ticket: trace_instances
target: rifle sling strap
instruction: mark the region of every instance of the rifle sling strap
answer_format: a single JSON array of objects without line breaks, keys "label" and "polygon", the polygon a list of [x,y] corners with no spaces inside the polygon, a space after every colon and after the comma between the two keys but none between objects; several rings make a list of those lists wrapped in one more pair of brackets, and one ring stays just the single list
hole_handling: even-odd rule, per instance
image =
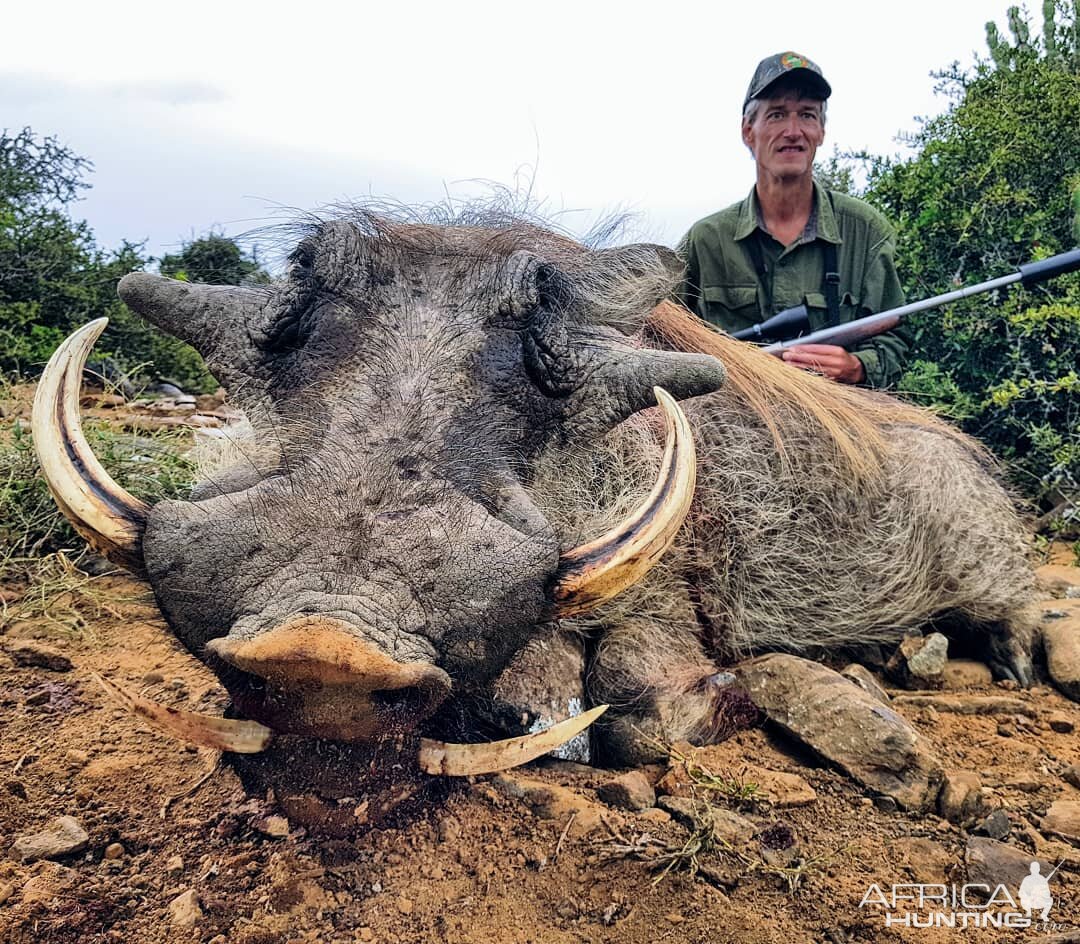
[{"label": "rifle sling strap", "polygon": [[[840,277],[836,245],[831,242],[823,242],[824,270],[822,293],[825,299],[828,316],[827,326],[834,326],[840,323],[840,308],[839,293]],[[744,242],[760,284],[763,288],[766,284],[767,269],[758,232],[753,232]],[[833,201],[831,191],[827,191],[831,206]],[[763,316],[768,317],[774,312],[762,312]]]}]

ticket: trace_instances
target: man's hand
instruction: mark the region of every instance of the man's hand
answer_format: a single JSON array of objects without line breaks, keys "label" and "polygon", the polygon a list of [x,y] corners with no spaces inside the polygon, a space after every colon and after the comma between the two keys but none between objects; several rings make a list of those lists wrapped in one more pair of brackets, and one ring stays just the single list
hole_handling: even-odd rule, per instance
[{"label": "man's hand", "polygon": [[783,361],[801,369],[820,373],[838,382],[849,384],[855,384],[865,381],[865,372],[862,362],[843,348],[835,345],[815,344],[806,344],[786,348],[782,355]]}]

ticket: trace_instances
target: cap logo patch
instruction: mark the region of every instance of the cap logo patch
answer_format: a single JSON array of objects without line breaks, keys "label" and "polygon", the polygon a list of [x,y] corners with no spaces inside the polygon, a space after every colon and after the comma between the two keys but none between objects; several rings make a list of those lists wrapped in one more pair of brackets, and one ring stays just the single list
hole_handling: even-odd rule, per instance
[{"label": "cap logo patch", "polygon": [[782,66],[786,69],[808,68],[809,61],[804,57],[792,52],[787,52],[782,55],[780,61]]}]

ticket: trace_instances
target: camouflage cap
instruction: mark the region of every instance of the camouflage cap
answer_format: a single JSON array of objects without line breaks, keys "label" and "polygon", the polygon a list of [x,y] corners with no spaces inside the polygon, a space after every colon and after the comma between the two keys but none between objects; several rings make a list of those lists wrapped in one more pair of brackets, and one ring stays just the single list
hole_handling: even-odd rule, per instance
[{"label": "camouflage cap", "polygon": [[805,82],[809,88],[820,94],[821,100],[826,100],[831,94],[831,87],[824,77],[819,66],[801,54],[791,51],[785,51],[763,59],[758,65],[748,88],[743,105],[744,110],[749,100],[760,97],[775,81],[793,73],[797,79]]}]

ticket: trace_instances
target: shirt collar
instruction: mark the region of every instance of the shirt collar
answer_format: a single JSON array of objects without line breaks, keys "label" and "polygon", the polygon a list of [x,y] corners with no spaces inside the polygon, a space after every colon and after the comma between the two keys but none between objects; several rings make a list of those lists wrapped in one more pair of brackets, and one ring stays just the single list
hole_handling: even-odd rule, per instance
[{"label": "shirt collar", "polygon": [[[819,238],[825,241],[837,244],[842,242],[832,204],[824,187],[816,179],[813,184],[814,190],[814,203],[808,223],[808,230],[812,228],[816,231],[809,238]],[[738,218],[734,236],[736,241],[745,239],[760,227],[761,213],[755,186],[740,204]],[[809,241],[808,233],[804,232],[803,241]]]}]

